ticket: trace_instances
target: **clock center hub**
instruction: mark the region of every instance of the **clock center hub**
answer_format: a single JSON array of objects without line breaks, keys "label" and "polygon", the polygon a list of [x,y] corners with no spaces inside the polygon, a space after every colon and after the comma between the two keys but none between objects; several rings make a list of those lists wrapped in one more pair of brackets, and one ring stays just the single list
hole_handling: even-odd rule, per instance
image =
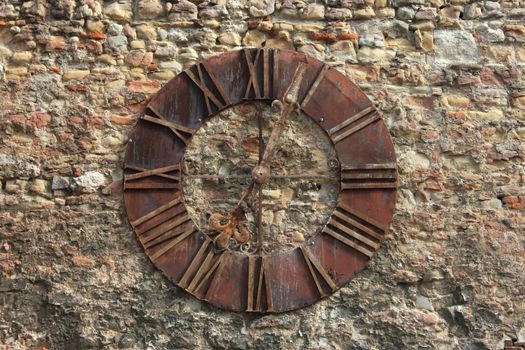
[{"label": "clock center hub", "polygon": [[269,182],[270,178],[271,175],[269,166],[267,166],[260,164],[255,167],[252,172],[252,179],[257,183],[261,184],[265,184]]}]

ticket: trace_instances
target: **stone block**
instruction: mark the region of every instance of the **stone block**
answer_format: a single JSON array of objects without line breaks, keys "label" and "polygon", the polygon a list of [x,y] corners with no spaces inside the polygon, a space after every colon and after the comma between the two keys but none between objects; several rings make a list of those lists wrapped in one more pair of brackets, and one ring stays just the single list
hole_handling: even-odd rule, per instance
[{"label": "stone block", "polygon": [[103,12],[105,16],[111,19],[121,22],[130,22],[133,16],[132,7],[132,2],[129,0],[118,0],[104,7],[104,11]]},{"label": "stone block", "polygon": [[434,32],[435,48],[435,59],[436,63],[445,64],[472,63],[477,63],[481,61],[481,54],[480,49],[474,38],[470,32],[461,30],[437,30]]},{"label": "stone block", "polygon": [[88,70],[72,70],[64,72],[63,79],[64,81],[75,80],[80,80],[85,78],[90,75],[90,71]]},{"label": "stone block", "polygon": [[106,184],[106,179],[104,175],[99,172],[95,171],[89,171],[84,174],[80,176],[73,179],[72,188],[77,191],[85,193],[93,193]]},{"label": "stone block", "polygon": [[31,62],[33,56],[32,52],[28,51],[18,51],[20,52],[15,52],[11,58],[14,64],[27,64]]},{"label": "stone block", "polygon": [[144,19],[155,19],[160,17],[164,15],[164,6],[160,0],[140,0],[137,5],[138,13],[139,18]]},{"label": "stone block", "polygon": [[263,17],[272,14],[275,10],[275,0],[251,0],[249,1],[248,2],[248,6],[250,15],[254,17]]},{"label": "stone block", "polygon": [[235,32],[225,32],[227,33],[222,33],[217,37],[218,42],[224,45],[237,46],[241,45],[241,38],[239,34]]}]

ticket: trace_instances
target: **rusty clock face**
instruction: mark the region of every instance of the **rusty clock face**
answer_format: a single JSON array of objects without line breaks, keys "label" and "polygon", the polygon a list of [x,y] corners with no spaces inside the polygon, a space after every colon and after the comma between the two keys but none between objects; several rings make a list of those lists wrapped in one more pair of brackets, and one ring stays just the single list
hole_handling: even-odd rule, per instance
[{"label": "rusty clock face", "polygon": [[370,101],[347,77],[319,61],[298,53],[274,49],[246,49],[215,56],[193,66],[174,78],[151,99],[131,135],[125,156],[124,199],[129,221],[140,243],[155,266],[174,283],[200,299],[227,310],[254,312],[280,312],[301,308],[329,295],[346,283],[363,268],[382,242],[391,220],[395,203],[397,176],[393,146],[386,127]]}]

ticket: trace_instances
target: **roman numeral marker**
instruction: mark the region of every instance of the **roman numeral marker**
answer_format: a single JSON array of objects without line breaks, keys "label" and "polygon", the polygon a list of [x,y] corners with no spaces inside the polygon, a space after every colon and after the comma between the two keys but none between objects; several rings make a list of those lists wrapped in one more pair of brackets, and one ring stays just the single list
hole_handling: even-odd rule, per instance
[{"label": "roman numeral marker", "polygon": [[[270,283],[270,275],[269,260],[266,256],[262,256],[259,258],[255,256],[248,256],[248,278],[247,301],[247,312],[260,311],[273,311],[273,306],[272,291]],[[263,283],[265,287],[264,291],[266,297],[263,304]],[[256,269],[257,261],[259,259],[259,270]],[[263,310],[264,305],[267,307]]]},{"label": "roman numeral marker", "polygon": [[373,106],[371,106],[361,111],[345,120],[339,124],[331,128],[328,132],[333,142],[337,143],[344,139],[369,125],[374,122],[380,119],[380,117]]},{"label": "roman numeral marker", "polygon": [[[156,251],[149,257],[154,261],[184,240],[197,230],[192,224],[188,227],[186,223],[191,220],[181,202],[181,196],[131,222],[131,224],[135,229],[135,231],[143,245],[145,249],[151,249],[162,243],[161,248]],[[169,209],[174,209],[167,214]]]},{"label": "roman numeral marker", "polygon": [[300,246],[300,249],[302,253],[308,267],[310,273],[315,283],[317,288],[320,295],[323,296],[328,295],[324,290],[323,286],[320,281],[317,274],[319,274],[324,281],[328,286],[332,292],[338,288],[328,273],[324,268],[313,255],[307,247]]},{"label": "roman numeral marker", "polygon": [[378,249],[380,244],[383,240],[387,229],[382,224],[354,210],[347,206],[340,203],[334,212],[332,217],[327,225],[322,231],[357,251],[369,257]]},{"label": "roman numeral marker", "polygon": [[195,226],[194,228],[193,226],[177,235],[170,236],[165,238],[170,240],[163,245],[162,248],[157,251],[153,254],[151,255],[151,259],[154,261],[179,244],[188,237],[196,232]]},{"label": "roman numeral marker", "polygon": [[[184,71],[184,72],[195,84],[202,92],[204,97],[205,101],[207,107],[208,115],[212,115],[214,112],[210,103],[210,102],[219,110],[220,110],[231,104],[228,96],[225,91],[220,82],[214,75],[211,70],[207,67],[205,63],[199,63],[196,65],[198,77],[189,69]],[[207,74],[211,80],[213,85],[218,92],[222,100],[223,101],[219,100],[219,97],[214,94],[206,84],[204,78],[203,69]]]},{"label": "roman numeral marker", "polygon": [[352,189],[356,190],[359,189],[393,189],[397,188],[397,173],[395,163],[385,163],[381,164],[367,164],[355,166],[347,165],[341,165],[341,190]]},{"label": "roman numeral marker", "polygon": [[[145,189],[175,189],[179,187],[180,178],[180,163],[168,166],[154,169],[149,169],[128,165],[124,168],[128,170],[138,171],[138,173],[124,176],[124,190]],[[134,181],[148,177],[157,177],[169,180],[169,182],[146,182]],[[177,175],[171,175],[167,173],[174,172],[175,171],[179,172]]]},{"label": "roman numeral marker", "polygon": [[273,76],[272,80],[273,88],[273,98],[277,98],[279,91],[280,86],[279,81],[279,50],[273,50]]},{"label": "roman numeral marker", "polygon": [[206,255],[206,252],[212,240],[206,239],[201,246],[181,278],[178,285],[193,294],[199,293],[206,284],[211,280],[210,284],[205,293],[207,299],[213,297],[221,277],[224,266],[229,252],[222,253],[218,256],[210,249]]},{"label": "roman numeral marker", "polygon": [[307,105],[311,98],[314,94],[322,80],[324,79],[325,75],[329,69],[329,66],[325,65],[324,64],[322,68],[320,71],[317,76],[315,80],[309,89],[302,102],[301,103],[301,108],[303,108]]},{"label": "roman numeral marker", "polygon": [[[196,129],[183,126],[174,122],[167,121],[165,117],[161,113],[157,111],[152,107],[148,105],[148,110],[151,111],[154,116],[149,115],[147,110],[142,118],[143,120],[169,128],[172,132],[186,144],[188,143],[191,136],[195,133]],[[189,134],[189,136],[183,134]]]},{"label": "roman numeral marker", "polygon": [[[250,51],[251,50],[243,49],[245,60],[247,64],[250,76],[245,92],[244,98],[248,100],[252,89],[256,99],[267,99],[271,98],[270,93],[270,49],[257,49],[254,60],[251,58]],[[261,52],[262,54],[262,68],[263,78],[262,95],[258,82],[258,67],[259,67]],[[275,71],[277,70],[275,58],[275,50],[273,63],[274,67],[274,79],[275,77]]]},{"label": "roman numeral marker", "polygon": [[168,210],[169,209],[181,203],[181,198],[182,197],[179,196],[166,204],[161,206],[154,210],[131,222],[131,225],[134,227],[143,223]]}]

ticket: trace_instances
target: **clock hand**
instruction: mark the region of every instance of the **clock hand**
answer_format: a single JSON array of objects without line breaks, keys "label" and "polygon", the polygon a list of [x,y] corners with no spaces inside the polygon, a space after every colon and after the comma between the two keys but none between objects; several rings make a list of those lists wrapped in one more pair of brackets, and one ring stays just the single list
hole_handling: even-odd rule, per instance
[{"label": "clock hand", "polygon": [[290,113],[294,111],[298,110],[298,95],[299,91],[306,67],[306,63],[300,63],[295,72],[291,83],[284,95],[283,102],[277,100],[273,100],[272,107],[280,109],[280,115],[273,129],[264,152],[263,158],[257,166],[252,170],[252,177],[255,182],[262,183],[268,182],[270,175],[270,163],[279,139],[285,127]]},{"label": "clock hand", "polygon": [[[257,253],[261,252],[263,245],[264,238],[263,225],[262,216],[263,218],[262,194],[262,188],[260,188],[258,192],[258,209],[257,222],[258,226],[257,235]],[[262,161],[264,152],[263,125],[262,113],[259,113],[258,117],[259,145],[259,165]]]},{"label": "clock hand", "polygon": [[236,208],[232,211],[232,215],[242,215],[242,204],[248,200],[252,193],[258,192],[263,184],[267,183],[270,178],[270,162],[279,139],[283,131],[290,113],[298,109],[297,101],[299,91],[306,67],[306,63],[301,62],[295,71],[294,76],[290,85],[285,92],[283,102],[277,100],[273,100],[272,107],[277,107],[281,112],[278,120],[271,134],[263,155],[258,164],[252,171],[252,181],[249,187],[243,194]]},{"label": "clock hand", "polygon": [[220,250],[223,250],[227,248],[229,241],[232,236],[240,243],[246,243],[250,237],[250,232],[241,222],[244,211],[243,204],[251,193],[255,187],[260,187],[260,185],[252,181],[247,190],[243,194],[237,205],[233,211],[231,211],[229,215],[224,215],[220,213],[212,213],[209,219],[209,224],[214,230],[219,232],[219,235],[215,237],[214,242],[215,247]]},{"label": "clock hand", "polygon": [[[249,239],[249,232],[240,222],[244,213],[243,204],[247,202],[251,203],[250,197],[254,193],[258,193],[262,189],[262,185],[269,182],[270,176],[270,162],[279,139],[284,129],[290,113],[298,109],[298,95],[299,91],[306,67],[306,63],[301,62],[296,69],[291,83],[284,94],[283,102],[277,100],[273,100],[272,107],[280,109],[280,116],[271,134],[263,155],[259,163],[252,171],[252,181],[246,190],[242,195],[237,205],[231,212],[229,216],[225,216],[219,213],[215,213],[210,216],[209,222],[211,227],[220,232],[218,236],[214,239],[214,245],[221,250],[226,249],[228,245],[229,240],[233,235],[240,242]],[[262,244],[262,237],[259,237],[259,250]]]}]

